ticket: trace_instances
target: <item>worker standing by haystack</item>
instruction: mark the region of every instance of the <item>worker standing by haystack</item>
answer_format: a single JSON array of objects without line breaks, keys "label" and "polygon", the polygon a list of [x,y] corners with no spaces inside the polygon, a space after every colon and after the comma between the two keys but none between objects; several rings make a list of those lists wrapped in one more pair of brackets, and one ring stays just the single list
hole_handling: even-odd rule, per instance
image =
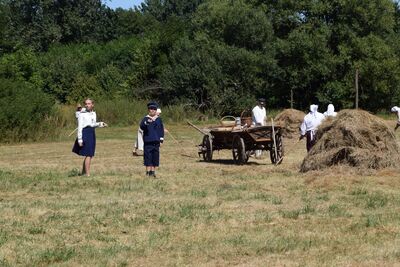
[{"label": "worker standing by haystack", "polygon": [[252,109],[252,122],[253,126],[264,126],[266,123],[267,118],[266,114],[265,103],[265,99],[263,98],[259,98],[258,101],[257,105]]},{"label": "worker standing by haystack", "polygon": [[310,150],[315,143],[315,134],[318,127],[322,122],[325,118],[325,117],[322,113],[318,112],[318,105],[316,105],[312,104],[311,106],[310,104],[310,112],[305,116],[300,128],[301,129],[301,133],[300,140],[306,137],[306,144],[307,152],[310,151]]},{"label": "worker standing by haystack", "polygon": [[391,108],[391,112],[394,113],[396,113],[397,117],[397,123],[394,130],[397,130],[398,127],[400,127],[400,108],[396,106],[395,106]]},{"label": "worker standing by haystack", "polygon": [[[265,99],[263,98],[259,98],[258,101],[257,105],[252,109],[252,125],[255,126],[265,126],[266,124],[267,119],[265,105]],[[262,153],[262,150],[256,150],[255,153],[256,158],[260,158]]]},{"label": "worker standing by haystack", "polygon": [[333,104],[329,104],[327,108],[327,109],[326,113],[325,111],[323,115],[326,117],[336,117],[337,113],[336,111],[335,113],[335,109]]}]

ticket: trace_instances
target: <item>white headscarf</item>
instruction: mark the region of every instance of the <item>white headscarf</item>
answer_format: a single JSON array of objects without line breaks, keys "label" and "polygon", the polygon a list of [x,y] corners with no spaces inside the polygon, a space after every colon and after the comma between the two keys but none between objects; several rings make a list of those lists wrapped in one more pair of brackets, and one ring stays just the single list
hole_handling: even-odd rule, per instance
[{"label": "white headscarf", "polygon": [[316,114],[318,111],[318,105],[317,105],[314,104],[310,105],[310,111],[312,115],[316,116]]},{"label": "white headscarf", "polygon": [[303,122],[300,127],[301,133],[301,135],[305,135],[309,131],[311,135],[311,138],[313,138],[314,134],[318,127],[325,118],[325,117],[322,113],[318,112],[318,105],[313,104],[311,105],[310,106],[310,111],[304,118]]},{"label": "white headscarf", "polygon": [[337,114],[337,112],[335,112],[335,109],[333,104],[329,104],[327,108],[327,110],[324,114],[326,117],[331,116],[335,117]]}]

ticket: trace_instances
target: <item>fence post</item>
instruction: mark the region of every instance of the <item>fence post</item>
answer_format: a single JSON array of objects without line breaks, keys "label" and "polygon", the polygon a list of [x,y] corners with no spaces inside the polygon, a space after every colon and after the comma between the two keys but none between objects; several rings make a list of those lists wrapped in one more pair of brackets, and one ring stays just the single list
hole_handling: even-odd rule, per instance
[{"label": "fence post", "polygon": [[291,109],[293,109],[293,100],[294,102],[293,95],[293,89],[291,89],[290,92],[291,95],[290,102]]},{"label": "fence post", "polygon": [[355,104],[355,108],[358,109],[359,105],[358,106],[359,98],[359,90],[358,86],[359,87],[358,83],[359,77],[359,71],[357,67],[355,75],[355,87],[356,93]]}]

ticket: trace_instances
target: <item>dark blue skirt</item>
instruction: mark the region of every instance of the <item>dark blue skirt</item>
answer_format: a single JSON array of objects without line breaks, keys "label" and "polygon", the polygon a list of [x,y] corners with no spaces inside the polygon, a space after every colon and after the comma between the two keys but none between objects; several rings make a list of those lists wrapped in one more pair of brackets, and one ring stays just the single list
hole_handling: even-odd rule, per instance
[{"label": "dark blue skirt", "polygon": [[86,156],[93,157],[95,153],[96,143],[96,141],[95,128],[91,127],[85,127],[82,132],[83,145],[84,146],[80,147],[77,139],[75,141],[72,151],[73,152],[81,156]]}]

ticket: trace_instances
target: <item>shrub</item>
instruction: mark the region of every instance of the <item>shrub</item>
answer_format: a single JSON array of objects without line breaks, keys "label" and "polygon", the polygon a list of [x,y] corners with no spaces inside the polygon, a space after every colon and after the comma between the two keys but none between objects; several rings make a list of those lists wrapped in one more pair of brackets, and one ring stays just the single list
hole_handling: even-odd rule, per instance
[{"label": "shrub", "polygon": [[[106,100],[99,100],[95,107],[98,119],[106,122],[114,126],[125,126],[138,124],[143,117],[147,114],[147,101],[143,101],[132,99],[120,98],[122,99]],[[161,116],[164,122],[171,123],[181,123],[186,121],[186,119],[191,119],[199,117],[200,113],[187,106],[181,105],[173,105],[169,106],[161,106],[162,112]]]},{"label": "shrub", "polygon": [[37,140],[44,136],[49,136],[49,131],[57,131],[56,127],[51,127],[53,118],[51,116],[53,109],[53,100],[40,90],[33,87],[27,83],[14,81],[6,79],[0,79],[0,141],[5,142],[16,142],[24,140]]},{"label": "shrub", "polygon": [[[107,122],[111,127],[120,126],[130,126],[134,125],[137,126],[142,118],[147,114],[147,101],[124,98],[120,98],[118,99],[109,100],[103,99],[95,100],[95,108],[97,115],[97,120]],[[185,123],[187,119],[192,120],[201,117],[201,113],[185,105],[172,105],[170,106],[161,106],[162,112],[162,118],[165,123]],[[55,112],[54,123],[59,127],[70,127],[68,128],[76,127],[75,110],[75,105],[57,105],[55,108]],[[84,100],[83,97],[81,103]]]}]

